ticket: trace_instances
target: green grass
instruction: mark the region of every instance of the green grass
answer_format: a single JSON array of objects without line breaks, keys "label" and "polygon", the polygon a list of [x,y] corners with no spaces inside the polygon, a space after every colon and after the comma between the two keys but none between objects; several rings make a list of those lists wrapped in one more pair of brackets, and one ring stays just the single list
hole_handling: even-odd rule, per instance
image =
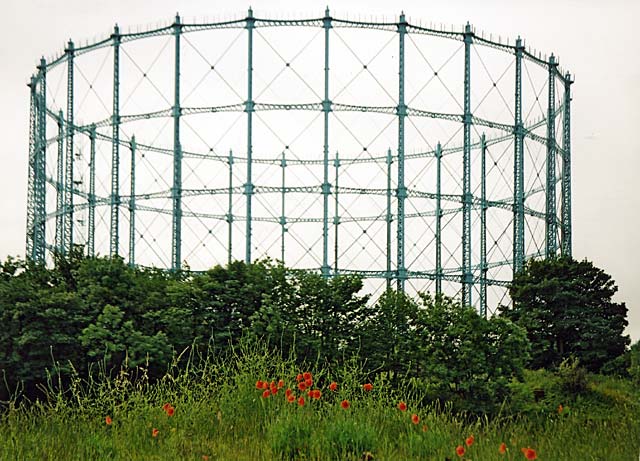
[{"label": "green grass", "polygon": [[[204,454],[211,460],[264,460],[287,459],[322,460],[360,460],[367,451],[377,460],[459,459],[454,449],[473,433],[475,440],[463,458],[469,460],[523,460],[522,447],[534,447],[540,460],[638,460],[640,452],[640,392],[627,381],[599,376],[589,376],[586,390],[575,397],[565,392],[561,379],[546,371],[527,371],[524,383],[513,383],[514,396],[500,415],[491,419],[456,415],[449,408],[417,407],[420,396],[393,389],[381,378],[370,393],[361,389],[365,379],[355,365],[339,370],[318,369],[301,370],[291,361],[271,356],[268,351],[241,347],[231,359],[172,369],[160,382],[149,384],[143,377],[133,384],[124,373],[115,378],[89,384],[76,382],[73,390],[64,395],[51,392],[47,401],[11,408],[0,417],[0,460],[202,460]],[[283,380],[294,390],[297,374],[303,371],[313,371],[315,384],[324,393],[318,402],[307,398],[304,406],[286,403],[283,389],[265,400],[255,386],[256,380]],[[169,418],[161,407],[167,401],[175,407],[175,415]],[[545,389],[545,398],[535,402],[532,391],[535,387]],[[408,411],[400,412],[396,406],[399,400],[407,401]],[[327,388],[333,379],[340,384],[335,394]],[[497,449],[504,441],[508,452],[501,456]],[[339,404],[345,398],[352,405],[345,411]],[[412,413],[420,416],[419,425],[411,424]],[[107,414],[114,420],[110,426],[104,422]],[[556,411],[559,403],[565,408],[561,415]],[[159,430],[157,438],[151,435],[153,427]]]}]

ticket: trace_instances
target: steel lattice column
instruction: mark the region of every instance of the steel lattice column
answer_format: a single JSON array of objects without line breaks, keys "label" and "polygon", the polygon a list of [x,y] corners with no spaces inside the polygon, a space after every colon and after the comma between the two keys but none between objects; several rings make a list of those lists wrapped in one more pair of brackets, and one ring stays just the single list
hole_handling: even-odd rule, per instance
[{"label": "steel lattice column", "polygon": [[135,167],[136,143],[135,136],[132,136],[130,143],[131,164],[130,167],[130,189],[129,212],[129,264],[131,267],[135,266],[135,189]]},{"label": "steel lattice column", "polygon": [[233,153],[230,149],[228,159],[229,172],[228,203],[228,210],[226,218],[228,225],[228,264],[230,265],[232,261],[232,242],[233,220],[232,208],[233,202]]},{"label": "steel lattice column", "polygon": [[33,206],[34,212],[33,255],[33,260],[40,263],[44,263],[45,253],[46,194],[46,148],[47,144],[46,137],[46,81],[46,62],[43,57],[40,62],[41,74],[38,99],[39,103],[38,118],[37,124],[39,141],[34,160],[34,201]]},{"label": "steel lattice column", "polygon": [[546,257],[552,257],[556,255],[557,249],[556,187],[556,141],[555,118],[555,79],[557,70],[557,66],[553,53],[549,59],[548,98],[547,130],[546,187]]},{"label": "steel lattice column", "polygon": [[481,229],[480,242],[480,268],[481,272],[480,279],[480,315],[486,317],[487,315],[487,263],[486,259],[487,255],[486,240],[487,233],[486,222],[487,209],[486,188],[486,140],[484,132],[481,137],[481,215],[480,217],[481,221],[480,225]]},{"label": "steel lattice column", "polygon": [[56,251],[60,254],[64,254],[64,231],[65,215],[64,202],[65,179],[64,172],[64,119],[62,110],[60,110],[57,117],[58,132],[57,167],[56,172],[57,176],[56,187],[56,226],[55,245]]},{"label": "steel lattice column", "polygon": [[174,26],[175,44],[174,96],[173,116],[174,122],[173,172],[172,203],[173,203],[172,224],[172,261],[171,266],[173,271],[177,271],[181,269],[181,228],[182,208],[181,204],[182,188],[182,152],[180,138],[180,117],[181,113],[180,102],[180,37],[182,28],[179,15],[176,15]]},{"label": "steel lattice column", "polygon": [[323,157],[323,175],[324,181],[322,186],[323,202],[323,261],[321,271],[323,277],[327,278],[330,274],[330,267],[328,263],[328,217],[329,197],[331,186],[329,182],[329,114],[331,110],[331,102],[329,99],[329,34],[331,26],[331,19],[329,9],[327,8],[325,14],[323,25],[325,32],[325,49],[324,72],[324,99],[322,104],[324,117],[324,134]]},{"label": "steel lattice column", "polygon": [[247,114],[247,175],[246,182],[244,186],[244,192],[246,196],[246,221],[245,244],[245,262],[250,264],[251,258],[252,208],[252,197],[253,193],[252,174],[252,115],[254,111],[253,90],[253,82],[252,78],[253,72],[253,30],[255,26],[255,21],[252,10],[250,7],[246,20],[246,28],[248,32],[248,62],[247,71],[248,77],[247,100],[245,103],[245,111]]},{"label": "steel lattice column", "polygon": [[387,154],[387,186],[386,195],[387,199],[386,218],[386,287],[388,291],[391,287],[391,281],[392,277],[391,266],[391,243],[392,233],[391,226],[392,222],[391,203],[391,176],[392,154],[391,149],[388,149]]},{"label": "steel lattice column", "polygon": [[285,190],[286,182],[285,178],[287,165],[285,156],[285,152],[283,149],[282,154],[281,165],[281,214],[279,223],[281,227],[281,261],[283,265],[285,262],[285,240],[286,226],[285,203]]},{"label": "steel lattice column", "polygon": [[524,48],[519,37],[516,41],[515,53],[516,61],[515,90],[515,127],[514,132],[515,136],[514,159],[514,196],[513,211],[514,215],[513,238],[513,271],[514,275],[522,269],[524,264],[524,151],[524,129],[522,121],[522,59]]},{"label": "steel lattice column", "polygon": [[570,74],[566,73],[564,80],[564,106],[563,115],[562,176],[562,226],[561,230],[562,250],[562,255],[572,257],[572,227],[571,220],[572,216],[571,209],[571,150],[570,127],[570,113],[571,93],[570,88],[573,81]]},{"label": "steel lattice column", "polygon": [[439,298],[442,294],[442,280],[443,276],[442,263],[442,251],[441,230],[442,218],[443,214],[441,206],[441,175],[442,149],[439,141],[436,147],[436,227],[435,231],[436,251],[436,272],[435,276],[436,286],[436,297]]},{"label": "steel lattice column", "polygon": [[339,155],[337,151],[336,152],[334,162],[335,174],[335,178],[334,211],[334,217],[333,221],[334,227],[334,274],[337,275],[338,273],[338,255],[339,249],[338,240],[340,219],[339,214],[339,200],[338,196],[339,178],[339,170],[340,164]]},{"label": "steel lattice column", "polygon": [[88,203],[89,207],[88,218],[88,255],[92,257],[95,256],[95,209],[96,205],[95,186],[95,168],[96,146],[96,127],[93,123],[90,128],[90,157],[89,188]]},{"label": "steel lattice column", "polygon": [[462,303],[467,306],[472,306],[472,286],[473,280],[471,272],[471,206],[472,204],[470,179],[471,175],[471,141],[470,137],[472,120],[471,107],[471,84],[470,80],[471,76],[470,61],[471,47],[473,36],[469,23],[465,27],[464,39],[465,53],[464,84],[464,114],[463,123],[464,134],[463,157],[463,193],[462,197],[463,217],[462,250]]},{"label": "steel lattice column", "polygon": [[397,289],[404,292],[405,282],[407,276],[404,259],[405,243],[405,231],[404,227],[405,213],[405,200],[407,193],[404,181],[404,165],[405,129],[404,124],[407,113],[407,107],[405,103],[405,39],[407,23],[405,19],[405,15],[401,13],[398,25],[399,41],[399,73],[398,88],[399,94],[397,111],[398,119],[398,185],[397,192],[398,206],[397,229]]},{"label": "steel lattice column", "polygon": [[34,251],[35,215],[35,175],[36,153],[39,148],[38,123],[38,110],[37,81],[33,74],[28,85],[30,89],[30,107],[29,130],[28,172],[27,210],[26,237],[26,257],[32,260],[35,259]]},{"label": "steel lattice column", "polygon": [[112,118],[112,151],[111,174],[110,222],[110,256],[113,257],[119,254],[119,207],[120,203],[119,186],[119,147],[120,123],[119,104],[120,82],[119,76],[120,64],[119,58],[121,37],[119,33],[119,28],[116,24],[112,37],[113,43],[113,95]]},{"label": "steel lattice column", "polygon": [[64,251],[68,254],[73,250],[73,239],[74,207],[73,201],[74,179],[74,133],[75,129],[74,122],[74,60],[75,52],[74,43],[70,40],[68,44],[67,55],[67,112],[66,135],[65,167],[64,208],[65,212],[63,245]]}]

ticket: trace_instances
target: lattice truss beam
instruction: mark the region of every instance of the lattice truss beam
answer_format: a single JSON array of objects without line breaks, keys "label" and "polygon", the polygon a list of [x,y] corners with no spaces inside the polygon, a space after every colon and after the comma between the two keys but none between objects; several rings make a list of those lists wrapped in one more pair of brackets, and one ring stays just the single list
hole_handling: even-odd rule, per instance
[{"label": "lattice truss beam", "polygon": [[176,17],[172,23],[145,31],[123,31],[117,26],[104,40],[78,46],[70,41],[61,55],[41,64],[30,81],[30,114],[27,255],[42,263],[55,252],[66,253],[78,246],[89,254],[123,255],[131,265],[200,270],[237,259],[252,261],[269,256],[290,266],[321,271],[322,275],[358,274],[367,278],[367,287],[376,294],[395,283],[399,289],[454,294],[483,313],[505,301],[506,287],[527,258],[571,253],[570,120],[571,76],[560,69],[557,58],[535,54],[519,38],[513,45],[478,32],[470,24],[455,32],[412,23],[402,15],[392,21],[356,21],[332,17],[328,10],[319,18],[280,20],[257,18],[250,9],[245,18],[202,23]]}]

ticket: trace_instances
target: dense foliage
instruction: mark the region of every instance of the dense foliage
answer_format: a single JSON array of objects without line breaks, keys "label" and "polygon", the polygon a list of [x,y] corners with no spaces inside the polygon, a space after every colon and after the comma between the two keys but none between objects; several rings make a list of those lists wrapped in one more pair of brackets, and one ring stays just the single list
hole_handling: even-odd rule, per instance
[{"label": "dense foliage", "polygon": [[532,346],[530,366],[534,368],[548,368],[555,367],[568,358],[575,357],[582,366],[592,371],[599,371],[623,355],[631,339],[622,333],[627,325],[627,309],[625,303],[615,303],[612,299],[618,288],[610,276],[587,260],[579,261],[563,257],[543,260],[529,260],[522,271],[515,276],[510,292],[514,307],[502,307],[503,315],[526,329]]},{"label": "dense foliage", "polygon": [[343,276],[325,279],[320,274],[291,270],[269,261],[247,264],[236,261],[225,267],[217,266],[203,273],[184,274],[130,267],[118,258],[86,258],[76,255],[58,260],[52,269],[10,259],[0,266],[0,321],[4,327],[0,332],[0,401],[18,390],[28,397],[38,396],[38,389],[53,373],[63,387],[73,373],[84,379],[99,370],[142,367],[151,379],[162,377],[170,360],[188,348],[200,354],[225,355],[244,338],[253,338],[284,357],[293,356],[301,363],[337,366],[357,360],[370,377],[387,376],[394,385],[408,379],[418,388],[427,389],[431,398],[457,402],[463,409],[490,410],[507,396],[507,384],[522,373],[529,345],[524,330],[504,318],[484,318],[450,298],[422,295],[416,300],[396,291],[385,292],[375,304],[360,294],[362,283],[357,277]]}]

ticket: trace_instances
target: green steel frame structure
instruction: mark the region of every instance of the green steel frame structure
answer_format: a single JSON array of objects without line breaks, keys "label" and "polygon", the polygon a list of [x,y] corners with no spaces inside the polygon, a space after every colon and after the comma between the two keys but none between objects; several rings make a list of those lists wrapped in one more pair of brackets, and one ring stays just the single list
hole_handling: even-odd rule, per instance
[{"label": "green steel frame structure", "polygon": [[[184,218],[200,216],[184,204],[192,197],[224,196],[225,208],[200,215],[226,224],[225,259],[208,261],[210,266],[242,259],[249,263],[266,254],[255,255],[255,227],[266,221],[279,227],[280,251],[267,256],[286,261],[288,236],[299,222],[311,223],[323,233],[315,267],[325,278],[347,273],[384,281],[382,287],[405,290],[408,281],[425,280],[433,284],[433,292],[444,293],[443,282],[455,286],[462,301],[487,315],[487,287],[508,287],[513,274],[522,268],[527,258],[571,255],[571,146],[570,141],[571,75],[561,70],[554,54],[547,58],[527,48],[519,37],[512,45],[477,32],[469,23],[460,30],[411,24],[403,13],[393,21],[361,21],[333,17],[327,8],[323,17],[307,19],[269,19],[255,17],[251,8],[244,18],[214,22],[185,22],[177,14],[172,24],[145,31],[123,33],[117,25],[106,39],[78,47],[70,40],[61,55],[47,62],[43,57],[30,80],[30,112],[26,254],[33,261],[43,263],[54,253],[65,254],[80,245],[88,255],[96,255],[96,209],[109,208],[108,255],[126,257],[130,265],[148,265],[136,257],[136,240],[142,237],[140,210],[171,215],[170,263],[164,268],[174,271],[191,269],[183,263]],[[319,101],[264,103],[255,92],[254,61],[257,57],[254,41],[266,29],[315,28],[322,38],[323,85],[317,93]],[[373,29],[396,37],[397,89],[394,106],[354,105],[331,99],[331,88],[340,65],[332,62],[330,48],[337,30]],[[189,35],[235,29],[246,38],[246,90],[237,104],[197,107],[184,105],[181,80],[188,70],[181,60]],[[460,43],[462,58],[458,112],[442,112],[416,107],[407,99],[406,88],[414,79],[405,51],[410,40],[420,35]],[[166,96],[172,105],[164,110],[137,114],[122,113],[122,53],[128,43],[161,36],[173,37],[173,93]],[[322,158],[307,159],[292,155],[288,146],[268,157],[254,158],[254,149],[262,150],[254,137],[256,118],[263,112],[317,112],[322,118],[321,138],[316,140]],[[513,84],[511,101],[504,100],[513,119],[510,123],[474,115],[479,106],[475,105],[473,57],[479,47],[508,57]],[[382,152],[351,156],[332,140],[333,117],[343,112],[385,115],[397,126],[397,143]],[[112,93],[103,96],[111,101],[111,113],[105,119],[79,123],[75,73],[79,57],[97,50],[109,50],[112,61]],[[245,112],[246,145],[236,145],[226,154],[183,149],[183,126],[188,115]],[[373,261],[365,267],[351,267],[343,256],[344,223],[362,221],[362,233],[367,234],[366,222],[381,222],[386,240],[380,238],[384,263]],[[407,151],[407,123],[428,118],[460,128],[457,146],[428,132],[420,134],[434,142],[420,152]],[[228,171],[228,184],[221,188],[183,189],[183,165],[187,158],[215,162],[215,169]],[[172,175],[169,191],[140,190],[139,168],[146,155],[171,157]],[[173,120],[173,146],[158,146],[122,133],[128,123],[160,118]],[[427,268],[408,260],[407,229],[417,218],[430,221],[419,231],[430,243],[434,263]],[[340,186],[348,166],[362,163],[377,166],[386,183],[386,188]],[[534,91],[536,105],[544,107],[545,117],[534,120],[522,111],[525,101],[523,82],[529,75],[528,65],[546,74],[544,88]],[[381,214],[360,218],[344,208],[344,195],[380,196]],[[318,215],[287,216],[288,195],[305,194],[318,197]],[[321,168],[321,184],[288,186],[290,166],[313,165]],[[427,192],[406,179],[409,162],[426,162],[435,187]],[[55,106],[49,101],[48,76],[55,68],[66,72],[66,99]],[[279,216],[256,216],[255,201],[262,193],[279,196]],[[258,163],[280,167],[279,186],[259,184],[253,169]],[[488,237],[487,226],[493,210],[507,210],[506,237]],[[88,191],[77,169],[77,144],[81,139],[88,147]],[[491,196],[490,168],[509,180],[508,196],[500,198]],[[442,176],[448,165],[459,164],[456,193],[444,192]],[[454,249],[444,244],[446,222],[459,221],[461,231]],[[534,220],[544,224],[544,243],[533,250],[528,244]],[[491,241],[510,237],[511,254],[490,255]],[[98,145],[110,146],[110,167],[107,172],[97,168]],[[541,160],[533,160],[527,172],[527,142],[545,149]],[[151,198],[165,198],[171,202],[170,210],[144,204]],[[128,219],[128,251],[122,243],[120,217]],[[543,210],[527,204],[535,194],[543,196]],[[243,174],[233,167],[245,162],[242,187],[234,186],[234,179]],[[98,181],[110,184],[110,194],[96,194]],[[499,166],[491,151],[512,163],[512,169]],[[129,185],[124,192],[121,168],[127,162]],[[419,199],[428,201],[411,214],[406,207]],[[490,276],[494,268],[508,268],[509,276]],[[74,228],[86,216],[87,230],[78,234]],[[244,241],[244,254],[233,253],[239,237]],[[56,152],[55,163],[47,166],[47,151]],[[244,221],[244,232],[239,234],[234,224]],[[542,174],[544,178],[538,187],[531,178]],[[458,256],[445,262],[443,250]],[[238,212],[238,199],[243,201],[244,214]],[[54,230],[47,236],[47,225]],[[494,89],[499,79],[492,78]]]}]

